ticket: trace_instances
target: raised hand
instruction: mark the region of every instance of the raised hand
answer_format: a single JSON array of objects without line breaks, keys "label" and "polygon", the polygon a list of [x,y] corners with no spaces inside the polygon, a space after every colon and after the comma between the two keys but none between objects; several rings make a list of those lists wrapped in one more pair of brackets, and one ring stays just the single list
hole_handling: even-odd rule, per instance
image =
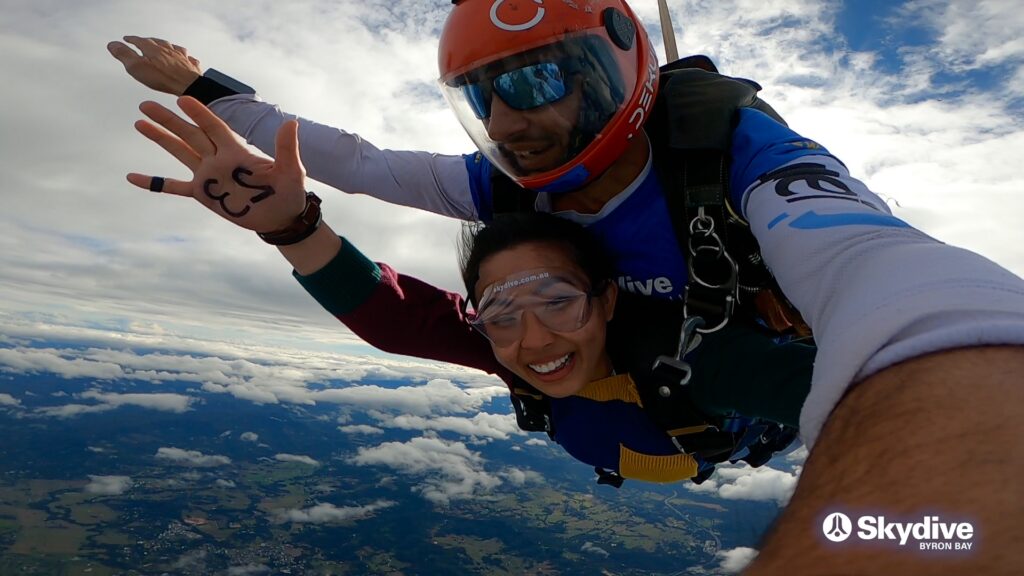
[{"label": "raised hand", "polygon": [[306,202],[304,182],[305,172],[299,156],[297,135],[298,123],[293,120],[283,124],[276,135],[276,161],[257,155],[221,120],[195,99],[184,97],[178,99],[178,106],[195,124],[190,123],[156,102],[143,102],[139,109],[154,122],[140,120],[134,125],[139,132],[165,149],[193,172],[192,181],[159,178],[135,173],[127,174],[128,182],[144,189],[194,198],[206,207],[239,226],[260,233],[274,232],[286,228],[304,209]]},{"label": "raised hand", "polygon": [[107,48],[110,53],[123,64],[127,72],[138,81],[151,89],[176,95],[182,95],[187,87],[202,74],[199,60],[189,55],[185,48],[157,38],[143,38],[135,36],[124,36],[125,42],[133,45],[140,51],[141,55],[124,43],[117,41],[108,42]]}]

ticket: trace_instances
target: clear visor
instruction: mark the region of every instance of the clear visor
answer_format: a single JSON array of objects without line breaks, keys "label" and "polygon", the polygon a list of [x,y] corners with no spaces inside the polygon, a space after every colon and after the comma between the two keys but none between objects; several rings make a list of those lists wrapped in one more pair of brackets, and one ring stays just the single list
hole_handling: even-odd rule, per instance
[{"label": "clear visor", "polygon": [[506,278],[492,284],[483,291],[472,325],[497,346],[506,346],[521,340],[524,330],[524,314],[529,312],[547,329],[557,332],[572,332],[581,328],[589,321],[592,295],[585,280],[574,274],[562,270],[539,269],[523,272]]},{"label": "clear visor", "polygon": [[[513,178],[537,176],[559,169],[574,159],[603,131],[635,86],[625,84],[609,42],[601,36],[585,35],[572,37],[487,64],[464,74],[442,81],[442,88],[450,105],[476,145],[493,164]],[[627,75],[631,84],[636,77]]]}]

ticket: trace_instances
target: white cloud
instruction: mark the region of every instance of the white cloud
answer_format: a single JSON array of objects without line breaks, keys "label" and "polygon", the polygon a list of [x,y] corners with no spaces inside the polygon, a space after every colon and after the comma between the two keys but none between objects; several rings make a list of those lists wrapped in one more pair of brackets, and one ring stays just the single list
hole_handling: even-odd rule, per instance
[{"label": "white cloud", "polygon": [[389,442],[373,447],[360,447],[356,456],[349,459],[350,464],[386,466],[401,472],[424,477],[422,482],[414,489],[434,504],[447,505],[451,500],[474,497],[501,484],[501,480],[485,470],[485,461],[478,453],[470,451],[463,443],[428,437],[419,437],[406,442]]},{"label": "white cloud", "polygon": [[916,19],[919,25],[926,25],[938,33],[938,46],[931,47],[932,57],[950,67],[957,69],[970,69],[1007,63],[1019,66],[1024,62],[1024,44],[1018,32],[1024,28],[1024,18],[1017,3],[1012,0],[980,0],[969,5],[951,0],[915,0],[907,4],[902,11],[906,19]]},{"label": "white cloud", "polygon": [[132,486],[132,481],[130,477],[126,476],[117,476],[89,475],[90,481],[84,488],[84,492],[100,495],[118,495],[127,491]]},{"label": "white cloud", "polygon": [[248,442],[257,442],[259,438],[258,434],[251,432],[245,432],[240,435],[240,440]]},{"label": "white cloud", "polygon": [[217,479],[214,483],[218,486],[226,488],[235,488],[237,484],[233,481],[224,479]]},{"label": "white cloud", "polygon": [[582,552],[601,557],[606,558],[609,556],[609,553],[604,549],[595,545],[591,541],[586,541],[580,549]]},{"label": "white cloud", "polygon": [[535,437],[531,437],[523,443],[531,446],[547,446],[548,442],[540,438]]},{"label": "white cloud", "polygon": [[37,408],[34,413],[48,417],[69,418],[84,414],[105,412],[124,406],[131,406],[175,413],[182,413],[189,410],[189,406],[197,400],[185,395],[165,393],[142,394],[134,393],[128,394],[106,393],[95,391],[87,391],[74,396],[79,399],[96,400],[99,404],[86,405],[82,404],[70,404],[58,406],[50,406]]},{"label": "white cloud", "polygon": [[320,503],[312,507],[303,509],[290,509],[274,511],[273,519],[278,522],[313,523],[319,524],[328,523],[336,523],[364,519],[373,515],[378,511],[396,505],[396,502],[385,500],[378,500],[371,504],[362,506],[338,507],[329,503]]},{"label": "white cloud", "polygon": [[291,462],[304,464],[312,466],[320,466],[319,462],[311,457],[304,455],[299,455],[283,453],[279,453],[274,456],[275,460],[283,462]]},{"label": "white cloud", "polygon": [[801,446],[785,456],[785,461],[792,463],[801,464],[808,458],[809,452],[806,446]]},{"label": "white cloud", "polygon": [[157,459],[169,461],[174,464],[185,466],[204,467],[212,467],[230,464],[231,462],[230,458],[220,455],[206,455],[198,451],[186,450],[173,447],[160,447],[155,455]]},{"label": "white cloud", "polygon": [[261,564],[245,564],[247,565],[232,566],[227,569],[227,576],[255,576],[272,573],[272,569],[268,566]]},{"label": "white cloud", "polygon": [[758,554],[757,550],[747,547],[739,547],[727,550],[719,550],[716,554],[716,558],[721,559],[720,570],[727,574],[737,574],[753,561]]},{"label": "white cloud", "polygon": [[[543,477],[535,471],[509,467],[501,471],[499,475],[511,484],[515,486],[522,486],[528,483],[542,483]],[[518,448],[518,446],[513,446],[512,449]]]},{"label": "white cloud", "polygon": [[366,434],[368,435],[383,434],[385,430],[369,425],[347,425],[338,427],[339,431],[349,434]]},{"label": "white cloud", "polygon": [[4,372],[27,373],[46,373],[55,374],[67,379],[76,378],[88,378],[102,380],[121,378],[124,374],[119,365],[106,362],[100,362],[79,358],[67,358],[59,351],[52,349],[13,348],[0,348],[0,366]]},{"label": "white cloud", "polygon": [[4,393],[0,393],[0,406],[7,406],[20,407],[21,401],[9,394]]},{"label": "white cloud", "polygon": [[513,414],[493,414],[484,412],[477,414],[470,418],[456,417],[449,416],[430,418],[405,414],[379,420],[381,426],[411,430],[428,430],[453,432],[465,436],[503,440],[506,440],[515,435],[522,435],[526,434],[519,429]]},{"label": "white cloud", "polygon": [[94,391],[88,391],[81,394],[82,398],[93,400],[116,407],[125,406],[135,406],[177,413],[182,413],[189,410],[190,404],[194,403],[196,399],[185,395],[165,393],[141,394],[127,394],[105,393]]},{"label": "white cloud", "polygon": [[484,403],[495,397],[507,396],[507,389],[503,386],[491,386],[479,388],[465,388],[457,386],[449,380],[436,379],[422,385],[387,388],[375,385],[364,385],[330,389],[314,392],[312,397],[321,402],[328,402],[351,406],[371,407],[378,410],[398,411],[420,416],[478,411]]},{"label": "white cloud", "polygon": [[792,474],[765,466],[754,468],[744,463],[736,465],[720,465],[710,479],[699,485],[689,483],[684,486],[692,492],[715,494],[723,499],[765,501],[773,501],[782,506],[786,504],[795,489],[800,472],[799,465]]}]

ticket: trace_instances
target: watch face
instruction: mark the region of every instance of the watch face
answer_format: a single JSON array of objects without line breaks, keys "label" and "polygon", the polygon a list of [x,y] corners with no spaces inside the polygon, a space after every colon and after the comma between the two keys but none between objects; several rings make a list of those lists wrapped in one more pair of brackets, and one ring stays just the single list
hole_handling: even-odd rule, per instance
[{"label": "watch face", "polygon": [[208,78],[227,88],[228,88],[239,94],[256,94],[255,89],[235,79],[212,68],[210,68],[204,73],[204,77]]}]

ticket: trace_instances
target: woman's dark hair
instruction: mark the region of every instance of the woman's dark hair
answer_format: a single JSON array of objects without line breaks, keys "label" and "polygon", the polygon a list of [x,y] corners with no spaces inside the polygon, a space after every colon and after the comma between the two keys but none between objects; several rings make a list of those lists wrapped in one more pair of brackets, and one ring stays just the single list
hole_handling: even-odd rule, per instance
[{"label": "woman's dark hair", "polygon": [[462,276],[471,302],[476,305],[476,287],[482,262],[491,255],[526,243],[539,242],[560,245],[566,249],[571,260],[584,272],[593,289],[612,278],[614,272],[602,244],[579,224],[545,213],[511,213],[500,215],[487,224],[466,225],[462,231],[459,248]]}]

